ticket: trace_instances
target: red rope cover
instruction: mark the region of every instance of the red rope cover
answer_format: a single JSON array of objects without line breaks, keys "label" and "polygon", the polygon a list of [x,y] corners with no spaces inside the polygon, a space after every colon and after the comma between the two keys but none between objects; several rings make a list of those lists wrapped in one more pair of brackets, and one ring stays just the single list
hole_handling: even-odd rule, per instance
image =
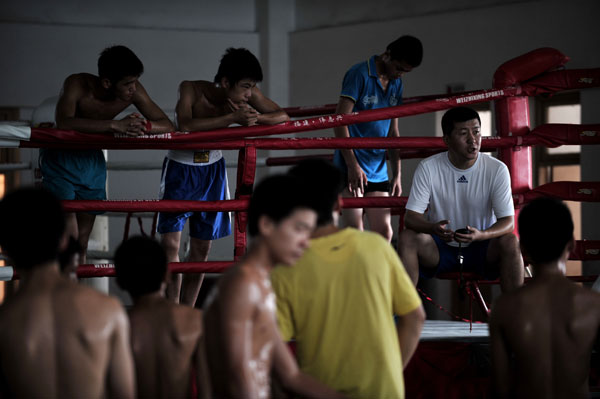
[{"label": "red rope cover", "polygon": [[528,192],[523,194],[513,195],[516,205],[520,205],[531,201],[536,198],[543,197],[551,197],[570,201],[593,202],[600,202],[600,182],[551,182],[535,188]]},{"label": "red rope cover", "polygon": [[[198,211],[245,211],[248,206],[248,198],[243,199],[216,201],[196,201],[156,200],[115,201],[89,200],[63,200],[62,203],[65,210],[69,212],[87,211],[140,212],[158,211],[167,212]],[[600,202],[600,182],[553,182],[538,187],[526,193],[513,195],[516,206],[520,206],[538,197],[547,196],[573,201]],[[407,197],[365,197],[361,198],[343,198],[342,207],[347,208],[363,208],[367,207],[388,208],[400,208],[406,205]]]},{"label": "red rope cover", "polygon": [[[51,129],[35,129],[31,131],[36,133],[36,137],[44,136],[40,141],[21,141],[22,146],[34,148],[41,147],[60,148],[157,149],[196,149],[201,147],[205,149],[220,149],[227,150],[245,148],[251,146],[257,149],[330,149],[353,148],[400,148],[405,157],[428,156],[427,150],[445,150],[446,146],[441,137],[426,137],[342,138],[329,137],[313,138],[283,138],[245,139],[199,143],[195,138],[201,133],[170,133],[153,138],[145,137],[116,140],[111,136],[107,136],[103,139],[84,139],[91,134]],[[552,147],[569,144],[600,144],[600,124],[585,125],[547,124],[536,128],[528,134],[520,137],[483,137],[481,150],[486,151],[524,145],[545,145]]]},{"label": "red rope cover", "polygon": [[[206,262],[200,262],[196,263],[192,262],[177,262],[169,263],[169,270],[173,273],[223,273],[225,270],[233,265],[233,261],[210,261]],[[116,274],[114,264],[107,263],[103,264],[87,264],[78,266],[76,273],[78,277],[82,278],[99,277],[114,277]]]},{"label": "red rope cover", "polygon": [[[397,118],[447,109],[457,105],[463,105],[489,101],[496,99],[513,96],[520,93],[520,88],[511,87],[504,89],[494,89],[482,90],[461,95],[396,106],[341,115],[337,114],[332,116],[312,118],[275,125],[225,128],[211,131],[195,132],[174,132],[150,136],[128,137],[123,134],[102,134],[84,133],[45,128],[32,128],[30,141],[21,141],[21,147],[36,148],[40,147],[55,148],[96,148],[119,149],[157,149],[161,148],[182,149],[216,148],[223,149],[239,148],[241,144],[224,141],[249,137],[261,136],[311,131],[331,128],[339,126],[385,119]],[[218,146],[213,148],[214,141],[219,141]],[[165,147],[166,142],[170,144]]]}]

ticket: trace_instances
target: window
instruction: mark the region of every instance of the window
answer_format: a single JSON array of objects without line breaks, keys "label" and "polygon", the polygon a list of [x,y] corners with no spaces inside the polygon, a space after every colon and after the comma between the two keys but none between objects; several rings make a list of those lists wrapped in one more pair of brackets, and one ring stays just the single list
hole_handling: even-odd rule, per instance
[{"label": "window", "polygon": [[[490,107],[490,103],[480,103],[476,104],[470,104],[466,106],[472,108],[478,112],[481,120],[481,137],[487,137],[492,136],[494,131],[494,121],[492,116],[492,112]],[[436,137],[442,137],[443,135],[441,124],[442,116],[448,111],[446,110],[435,112],[435,121]]]},{"label": "window", "polygon": [[[555,181],[580,181],[580,145],[566,145],[555,148],[547,148],[542,146],[534,148],[534,187]],[[551,123],[581,124],[581,107],[578,93],[567,93],[556,95],[547,99],[536,99],[536,125]],[[581,203],[565,201],[572,214],[574,225],[574,235],[577,240],[581,240]],[[580,261],[568,261],[567,266],[567,275],[581,275],[582,266]]]}]

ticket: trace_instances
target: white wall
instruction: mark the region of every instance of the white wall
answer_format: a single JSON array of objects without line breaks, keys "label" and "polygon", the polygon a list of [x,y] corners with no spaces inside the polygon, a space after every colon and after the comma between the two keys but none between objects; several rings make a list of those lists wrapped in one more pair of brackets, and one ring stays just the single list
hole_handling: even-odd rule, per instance
[{"label": "white wall", "polygon": [[403,18],[410,18],[418,16],[438,14],[489,7],[495,5],[504,5],[508,3],[517,3],[532,2],[532,0],[455,0],[451,1],[443,0],[431,0],[409,1],[385,0],[370,1],[358,0],[333,1],[311,0],[303,0],[298,2],[297,13],[297,23],[296,27],[298,31],[311,30],[329,27],[348,25],[354,25],[369,22],[378,22]]},{"label": "white wall", "polygon": [[209,0],[176,0],[168,2],[161,0],[104,0],[100,2],[88,0],[58,0],[54,1],[40,0],[5,0],[0,5],[1,20],[22,23],[37,23],[59,25],[114,27],[129,27],[159,29],[173,29],[212,32],[255,32],[255,6],[253,0],[228,0],[221,2]]}]

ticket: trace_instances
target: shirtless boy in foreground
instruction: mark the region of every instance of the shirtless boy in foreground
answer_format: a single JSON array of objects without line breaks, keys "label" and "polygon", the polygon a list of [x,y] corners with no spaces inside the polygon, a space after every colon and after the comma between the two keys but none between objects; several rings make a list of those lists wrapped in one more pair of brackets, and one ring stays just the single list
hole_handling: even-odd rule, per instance
[{"label": "shirtless boy in foreground", "polygon": [[16,267],[21,279],[18,291],[0,307],[0,397],[47,398],[133,398],[135,394],[134,364],[129,344],[129,326],[126,314],[119,302],[90,288],[71,281],[61,275],[57,258],[60,248],[65,248],[67,241],[64,216],[59,200],[43,189],[23,189],[6,195],[0,204],[0,245]]},{"label": "shirtless boy in foreground", "polygon": [[282,340],[277,327],[275,297],[270,284],[270,271],[279,263],[290,265],[297,261],[309,244],[310,235],[315,225],[317,216],[314,210],[308,208],[306,197],[308,188],[301,185],[297,179],[287,175],[276,175],[263,180],[256,188],[250,202],[248,214],[248,232],[254,238],[246,256],[222,277],[207,301],[204,319],[207,355],[213,397],[252,398],[270,398],[271,371],[277,377],[283,388],[305,397],[337,398],[341,396],[300,371],[290,351]]},{"label": "shirtless boy in foreground", "polygon": [[[152,100],[138,79],[144,70],[143,64],[131,50],[123,46],[113,46],[103,50],[98,60],[98,76],[87,73],[79,73],[71,75],[66,79],[56,107],[55,121],[58,129],[101,134],[109,134],[120,133],[126,136],[135,137],[141,135],[174,131],[174,126],[163,111]],[[106,167],[104,155],[100,149],[83,150],[79,149],[41,149],[40,154],[40,167],[43,178],[43,185],[60,199],[67,200],[106,200]],[[89,237],[92,230],[96,215],[91,213],[67,213],[67,232],[78,240],[81,246],[80,262],[85,263]],[[140,113],[132,113],[119,120],[114,119],[130,105],[134,105]]]},{"label": "shirtless boy in foreground", "polygon": [[167,275],[167,261],[165,252],[159,243],[148,237],[136,236],[122,243],[115,253],[115,265],[118,285],[131,295],[134,305],[129,311],[131,327],[131,340],[136,369],[138,395],[142,398],[148,397],[165,398],[191,398],[191,381],[195,380],[197,389],[204,387],[200,377],[203,372],[200,341],[202,337],[202,312],[188,306],[178,305],[164,297]]},{"label": "shirtless boy in foreground", "polygon": [[589,398],[588,378],[590,367],[590,357],[594,344],[598,344],[600,328],[600,295],[586,288],[578,286],[564,277],[566,260],[574,245],[573,224],[568,208],[561,202],[550,198],[541,198],[531,202],[521,212],[518,220],[521,247],[525,259],[531,263],[534,273],[533,279],[526,285],[513,292],[502,295],[493,306],[490,322],[491,345],[496,393],[500,398]]}]

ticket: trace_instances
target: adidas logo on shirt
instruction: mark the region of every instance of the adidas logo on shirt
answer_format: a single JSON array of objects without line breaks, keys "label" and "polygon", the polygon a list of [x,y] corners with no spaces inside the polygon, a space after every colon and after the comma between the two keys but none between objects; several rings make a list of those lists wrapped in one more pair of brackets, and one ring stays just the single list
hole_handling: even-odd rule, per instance
[{"label": "adidas logo on shirt", "polygon": [[467,178],[463,175],[457,180],[457,183],[468,183],[468,182]]}]

